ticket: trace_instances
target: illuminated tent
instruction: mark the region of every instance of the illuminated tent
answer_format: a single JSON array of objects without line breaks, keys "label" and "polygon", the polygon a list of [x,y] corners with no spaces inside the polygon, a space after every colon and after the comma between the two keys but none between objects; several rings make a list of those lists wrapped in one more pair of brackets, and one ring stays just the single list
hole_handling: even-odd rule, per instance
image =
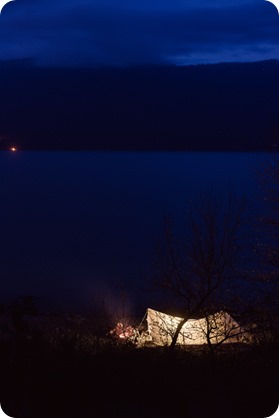
[{"label": "illuminated tent", "polygon": [[[212,344],[220,343],[222,342],[227,343],[244,342],[247,338],[247,334],[228,313],[221,311],[205,318],[197,319],[189,319],[183,326],[180,332],[177,340],[177,344],[184,345],[199,345],[208,343],[207,337],[209,337]],[[157,345],[169,345],[171,342],[177,327],[182,318],[176,317],[148,308],[146,319],[147,319],[148,333],[153,343]]]}]

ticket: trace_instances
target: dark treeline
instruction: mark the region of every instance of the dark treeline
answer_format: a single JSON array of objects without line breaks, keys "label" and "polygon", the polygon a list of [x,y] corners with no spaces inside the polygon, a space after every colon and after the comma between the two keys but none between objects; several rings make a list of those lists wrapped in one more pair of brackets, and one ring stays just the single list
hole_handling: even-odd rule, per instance
[{"label": "dark treeline", "polygon": [[232,63],[183,67],[167,66],[88,69],[39,68],[28,61],[8,62],[0,64],[1,88],[1,107],[0,118],[1,134],[0,148],[5,149],[15,145],[20,149],[39,150],[51,149],[78,150],[90,149],[95,150],[200,150],[258,151],[270,150],[276,142],[279,129],[276,110],[279,91],[278,82],[279,61],[271,60],[253,63]]}]

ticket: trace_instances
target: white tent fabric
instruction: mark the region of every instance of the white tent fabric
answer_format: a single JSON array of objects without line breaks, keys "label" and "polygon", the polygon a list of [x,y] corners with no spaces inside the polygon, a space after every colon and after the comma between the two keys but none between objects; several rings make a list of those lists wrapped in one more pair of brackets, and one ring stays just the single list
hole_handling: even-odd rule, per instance
[{"label": "white tent fabric", "polygon": [[[222,342],[227,343],[233,343],[243,341],[243,336],[242,329],[232,317],[228,313],[221,311],[205,318],[197,319],[188,319],[181,329],[177,340],[177,344],[184,345],[199,345],[208,343],[207,336],[210,336],[210,342],[214,344]],[[153,342],[157,345],[169,345],[171,342],[177,327],[182,318],[173,316],[148,308],[147,311],[147,318],[148,332],[151,337]]]}]

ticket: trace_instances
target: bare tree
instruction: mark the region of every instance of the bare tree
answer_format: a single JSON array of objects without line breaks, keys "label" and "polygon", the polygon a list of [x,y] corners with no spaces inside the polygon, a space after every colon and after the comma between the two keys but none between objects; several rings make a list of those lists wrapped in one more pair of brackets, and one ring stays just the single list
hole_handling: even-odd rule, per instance
[{"label": "bare tree", "polygon": [[186,234],[186,238],[183,242],[176,238],[169,219],[164,220],[164,242],[159,251],[161,259],[157,265],[156,283],[159,288],[167,290],[176,297],[183,316],[177,327],[169,347],[174,348],[183,325],[190,319],[203,314],[209,315],[213,309],[219,310],[231,296],[235,284],[234,280],[237,276],[237,256],[239,248],[241,222],[244,209],[244,199],[235,199],[230,192],[226,201],[218,204],[218,199],[211,193],[202,196],[198,203],[192,206],[188,213],[188,218]]},{"label": "bare tree", "polygon": [[216,312],[210,315],[206,314],[205,317],[205,325],[202,329],[202,331],[206,337],[207,343],[211,353],[213,353],[215,349],[224,343],[236,343],[234,342],[242,343],[253,342],[253,337],[250,329],[247,329],[238,324],[232,317],[225,312],[221,311],[222,312]]}]

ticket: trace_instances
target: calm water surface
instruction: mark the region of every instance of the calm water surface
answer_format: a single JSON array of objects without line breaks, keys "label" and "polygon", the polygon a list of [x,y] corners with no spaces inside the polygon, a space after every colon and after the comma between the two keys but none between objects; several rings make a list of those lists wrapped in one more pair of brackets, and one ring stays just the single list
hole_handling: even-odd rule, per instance
[{"label": "calm water surface", "polygon": [[3,300],[9,300],[19,295],[33,294],[41,304],[50,303],[54,306],[67,309],[73,306],[89,308],[97,294],[109,293],[113,295],[122,283],[130,294],[131,302],[140,295],[140,289],[149,273],[149,267],[161,229],[163,216],[167,214],[172,215],[177,224],[183,221],[189,201],[210,188],[222,197],[230,187],[234,193],[245,193],[252,216],[260,211],[263,197],[259,182],[263,169],[272,157],[268,154],[254,153],[148,153],[52,152],[0,152],[0,213],[1,217],[0,252],[1,296]]}]

